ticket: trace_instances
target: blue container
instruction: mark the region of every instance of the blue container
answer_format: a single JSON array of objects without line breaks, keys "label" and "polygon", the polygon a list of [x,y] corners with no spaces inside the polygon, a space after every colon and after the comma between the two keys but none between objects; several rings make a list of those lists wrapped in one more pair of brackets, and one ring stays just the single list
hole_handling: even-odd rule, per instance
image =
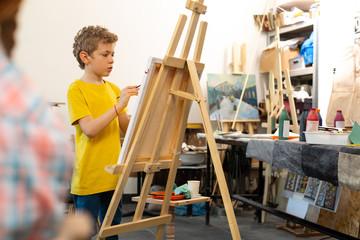
[{"label": "blue container", "polygon": [[[201,216],[205,214],[205,202],[202,202],[198,203],[192,204],[192,216]],[[175,207],[175,209],[174,214],[177,216],[187,216],[187,209],[188,205],[182,205],[184,206],[179,206]]]},{"label": "blue container", "polygon": [[300,52],[300,56],[302,56],[304,57],[304,61],[306,66],[309,65],[313,64],[313,32],[312,32],[309,38],[305,40],[301,47]]}]

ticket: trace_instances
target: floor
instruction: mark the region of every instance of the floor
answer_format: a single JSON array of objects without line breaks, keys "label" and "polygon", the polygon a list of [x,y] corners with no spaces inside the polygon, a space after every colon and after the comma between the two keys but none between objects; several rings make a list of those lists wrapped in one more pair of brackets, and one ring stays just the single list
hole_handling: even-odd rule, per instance
[{"label": "floor", "polygon": [[[202,239],[207,240],[212,239],[223,240],[232,239],[228,223],[226,217],[218,213],[213,213],[210,217],[210,225],[205,225],[205,216],[175,216],[175,239],[183,239],[190,240],[194,239],[198,240]],[[324,239],[324,236],[308,237],[297,237],[293,234],[284,230],[277,230],[275,226],[284,224],[284,220],[278,217],[268,214],[266,218],[266,222],[262,224],[255,221],[255,210],[247,208],[236,212],[236,216],[239,229],[242,240],[258,240],[262,239],[279,240],[290,240],[295,239],[300,240],[304,239],[311,240],[317,240]],[[119,235],[119,239],[134,240],[155,239],[156,231],[156,227],[152,227],[137,231],[126,233]],[[132,220],[131,214],[137,205],[131,203],[123,205],[123,214],[128,216],[123,217],[123,222],[128,222]],[[325,238],[328,240],[333,240],[336,238]],[[145,214],[144,217],[149,217],[149,214]]]}]

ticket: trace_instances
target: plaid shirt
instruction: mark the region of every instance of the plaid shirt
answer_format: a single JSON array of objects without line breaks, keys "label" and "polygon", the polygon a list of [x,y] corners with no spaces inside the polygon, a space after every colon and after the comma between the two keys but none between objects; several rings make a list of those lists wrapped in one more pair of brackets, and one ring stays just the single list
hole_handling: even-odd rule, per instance
[{"label": "plaid shirt", "polygon": [[51,112],[50,107],[39,92],[33,88],[30,81],[22,76],[19,71],[7,57],[0,41],[0,240],[22,239],[47,240],[55,237],[64,213],[64,195],[71,173],[71,167],[73,156],[70,141],[66,139],[63,123]]}]

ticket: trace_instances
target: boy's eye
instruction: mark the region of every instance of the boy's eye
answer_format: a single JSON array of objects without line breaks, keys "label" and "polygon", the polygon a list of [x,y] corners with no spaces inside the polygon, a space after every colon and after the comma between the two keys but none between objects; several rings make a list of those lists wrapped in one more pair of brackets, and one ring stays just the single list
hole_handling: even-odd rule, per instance
[{"label": "boy's eye", "polygon": [[107,54],[103,54],[104,57],[107,57],[109,55]]}]

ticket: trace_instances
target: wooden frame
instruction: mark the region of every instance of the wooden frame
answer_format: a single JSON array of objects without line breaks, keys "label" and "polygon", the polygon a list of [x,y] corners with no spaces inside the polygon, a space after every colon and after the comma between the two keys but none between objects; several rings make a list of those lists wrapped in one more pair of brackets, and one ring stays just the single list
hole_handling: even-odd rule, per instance
[{"label": "wooden frame", "polygon": [[[210,122],[206,104],[206,100],[203,96],[199,80],[204,67],[200,60],[207,26],[207,22],[201,22],[196,43],[193,60],[188,60],[188,56],[200,15],[206,12],[203,0],[192,1],[187,0],[186,6],[193,11],[185,38],[183,47],[179,58],[174,57],[175,52],[184,28],[186,20],[186,15],[180,15],[179,19],[162,64],[153,64],[150,76],[145,78],[145,91],[141,93],[139,101],[141,105],[136,111],[135,117],[132,121],[123,151],[119,159],[120,164],[104,167],[107,171],[113,174],[121,174],[112,199],[97,238],[98,240],[111,236],[154,226],[158,226],[156,235],[156,239],[162,239],[164,235],[165,224],[169,223],[172,217],[169,213],[170,200],[177,170],[180,165],[180,156],[182,140],[184,137],[191,101],[196,101],[199,106],[215,170],[223,200],[231,232],[233,239],[241,239],[222,167]],[[130,173],[144,170],[146,174],[132,222],[110,226],[123,193]],[[155,173],[164,168],[169,168],[169,172],[160,216],[144,219],[142,217],[150,187]]]}]

